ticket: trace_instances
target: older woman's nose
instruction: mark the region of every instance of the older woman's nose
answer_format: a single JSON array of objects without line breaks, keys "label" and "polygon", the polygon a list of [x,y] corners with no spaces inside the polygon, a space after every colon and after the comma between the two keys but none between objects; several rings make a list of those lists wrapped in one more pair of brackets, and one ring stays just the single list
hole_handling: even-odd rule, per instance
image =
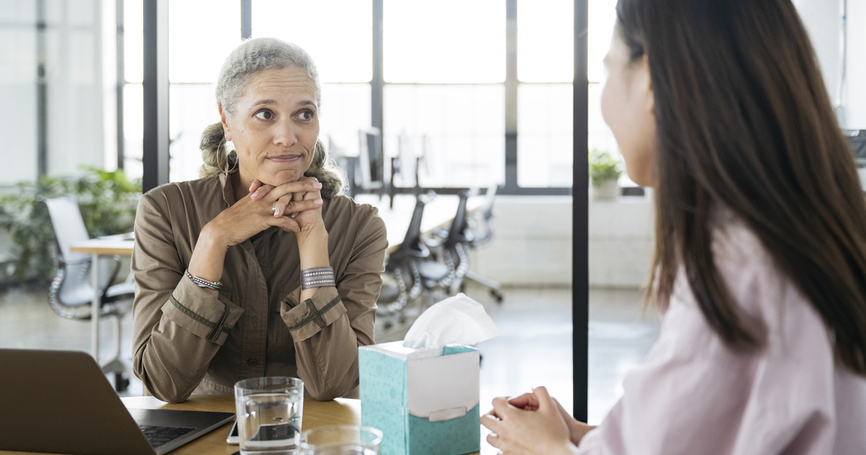
[{"label": "older woman's nose", "polygon": [[276,124],[274,134],[274,144],[289,147],[298,142],[297,133],[297,126],[290,120],[285,120]]}]

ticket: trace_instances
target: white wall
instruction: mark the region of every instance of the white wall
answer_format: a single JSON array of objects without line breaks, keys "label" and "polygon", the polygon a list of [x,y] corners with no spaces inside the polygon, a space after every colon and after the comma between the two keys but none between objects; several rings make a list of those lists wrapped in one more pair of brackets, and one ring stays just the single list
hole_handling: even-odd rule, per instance
[{"label": "white wall", "polygon": [[[470,261],[472,270],[509,286],[542,285],[570,286],[572,277],[572,197],[536,197],[498,196],[495,203],[497,215],[494,219],[495,236],[493,241],[472,254]],[[643,284],[650,266],[654,231],[654,220],[651,199],[647,197],[625,197],[613,202],[589,201],[589,282],[591,286],[626,288],[634,288]]]},{"label": "white wall", "polygon": [[570,286],[572,277],[572,200],[570,196],[552,197],[498,196],[495,202],[496,216],[493,221],[494,233],[493,241],[472,254],[470,258],[471,269],[505,285],[557,285]]}]

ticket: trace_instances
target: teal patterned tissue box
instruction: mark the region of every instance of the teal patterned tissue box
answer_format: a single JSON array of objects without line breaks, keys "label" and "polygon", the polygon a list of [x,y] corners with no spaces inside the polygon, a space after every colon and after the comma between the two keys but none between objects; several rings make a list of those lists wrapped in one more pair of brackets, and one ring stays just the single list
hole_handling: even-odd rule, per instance
[{"label": "teal patterned tissue box", "polygon": [[413,349],[404,347],[401,341],[359,347],[360,392],[362,413],[362,425],[375,427],[383,431],[384,437],[381,446],[381,455],[458,455],[480,451],[479,398],[479,353],[475,348],[459,345],[451,345],[440,348]]}]

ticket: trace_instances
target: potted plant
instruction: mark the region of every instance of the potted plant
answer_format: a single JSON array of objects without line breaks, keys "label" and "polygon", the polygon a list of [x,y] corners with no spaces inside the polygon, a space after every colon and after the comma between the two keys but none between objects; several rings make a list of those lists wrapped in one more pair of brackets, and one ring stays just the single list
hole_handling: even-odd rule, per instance
[{"label": "potted plant", "polygon": [[622,172],[622,166],[621,162],[608,152],[601,152],[594,148],[589,155],[589,164],[590,178],[594,191],[595,198],[599,200],[614,200],[619,196],[620,190],[617,182]]},{"label": "potted plant", "polygon": [[54,235],[47,209],[38,202],[44,199],[68,195],[74,196],[78,203],[87,231],[91,237],[129,232],[132,228],[138,200],[141,193],[141,181],[128,181],[122,170],[111,172],[88,167],[87,173],[79,177],[43,177],[35,181],[24,181],[16,184],[16,191],[0,197],[0,229],[8,230],[11,234],[15,259],[12,276],[13,281],[22,282],[33,278],[47,280],[54,274]]}]

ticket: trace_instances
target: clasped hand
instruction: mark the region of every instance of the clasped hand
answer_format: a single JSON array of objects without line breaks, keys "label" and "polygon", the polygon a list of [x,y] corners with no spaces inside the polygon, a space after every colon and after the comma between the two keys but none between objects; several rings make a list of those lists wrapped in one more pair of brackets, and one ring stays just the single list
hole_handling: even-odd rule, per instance
[{"label": "clasped hand", "polygon": [[211,223],[224,240],[226,247],[238,244],[271,226],[277,226],[286,231],[290,231],[298,235],[323,225],[321,210],[323,202],[320,192],[322,184],[312,177],[304,177],[296,181],[276,186],[268,185],[256,180],[251,184],[249,196],[242,198],[215,218]]},{"label": "clasped hand", "polygon": [[487,437],[488,443],[497,448],[505,455],[546,454],[571,454],[576,450],[576,446],[585,433],[594,428],[574,420],[555,399],[550,397],[545,387],[536,387],[532,393],[527,393],[515,398],[494,398],[493,409],[481,417],[481,424],[493,432]]}]

